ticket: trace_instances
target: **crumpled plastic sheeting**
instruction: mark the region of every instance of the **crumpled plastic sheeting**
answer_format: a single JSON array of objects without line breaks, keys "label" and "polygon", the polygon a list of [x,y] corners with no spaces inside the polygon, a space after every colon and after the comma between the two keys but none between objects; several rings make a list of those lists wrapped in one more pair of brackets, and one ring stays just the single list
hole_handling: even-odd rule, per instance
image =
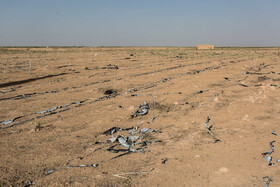
[{"label": "crumpled plastic sheeting", "polygon": [[144,100],[144,104],[139,106],[139,108],[135,113],[131,115],[131,118],[134,118],[141,115],[145,115],[148,114],[149,106],[147,102],[145,101]]},{"label": "crumpled plastic sheeting", "polygon": [[[143,137],[142,135],[146,133],[153,132],[158,132],[154,130],[149,128],[144,128],[140,130],[138,130],[138,129],[141,124],[141,123],[136,126],[137,127],[130,128],[129,133],[130,134],[127,138],[126,136],[120,135],[119,136],[110,138],[108,141],[112,143],[117,142],[118,142],[124,147],[128,149],[115,149],[115,146],[118,146],[116,145],[114,145],[107,149],[107,151],[116,153],[121,152],[126,152],[122,154],[112,158],[113,159],[126,155],[127,155],[133,152],[144,152],[144,150],[148,144],[150,144],[158,142],[162,142],[161,140],[149,141],[136,142]],[[103,134],[109,135],[114,133],[121,128],[117,127],[114,127],[104,132]],[[136,145],[140,145],[145,148],[139,148],[133,149]],[[137,133],[137,137],[136,135]]]}]

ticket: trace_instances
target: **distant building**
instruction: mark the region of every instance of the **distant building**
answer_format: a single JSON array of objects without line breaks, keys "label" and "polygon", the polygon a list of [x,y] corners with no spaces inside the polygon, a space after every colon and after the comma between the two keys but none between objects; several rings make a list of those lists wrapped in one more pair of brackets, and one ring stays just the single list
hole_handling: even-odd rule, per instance
[{"label": "distant building", "polygon": [[214,49],[214,45],[197,45],[197,49]]}]

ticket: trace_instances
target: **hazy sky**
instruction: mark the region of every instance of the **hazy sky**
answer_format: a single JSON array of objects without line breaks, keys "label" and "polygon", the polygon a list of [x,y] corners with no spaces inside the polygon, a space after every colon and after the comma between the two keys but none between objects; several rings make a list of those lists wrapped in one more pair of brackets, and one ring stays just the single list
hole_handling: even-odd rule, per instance
[{"label": "hazy sky", "polygon": [[32,46],[36,45],[45,46],[63,46],[67,45],[86,46],[195,46],[198,44],[213,44],[219,46],[280,46],[280,0],[0,0],[0,46]]}]

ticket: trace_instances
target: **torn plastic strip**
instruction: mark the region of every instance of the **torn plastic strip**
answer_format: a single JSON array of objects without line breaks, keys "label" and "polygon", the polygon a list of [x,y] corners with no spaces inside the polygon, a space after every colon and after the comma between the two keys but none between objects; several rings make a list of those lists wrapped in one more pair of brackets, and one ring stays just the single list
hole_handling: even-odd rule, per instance
[{"label": "torn plastic strip", "polygon": [[127,128],[123,129],[118,127],[113,127],[107,130],[102,133],[103,134],[109,136],[107,135],[111,135],[119,131],[128,131],[134,128]]},{"label": "torn plastic strip", "polygon": [[7,125],[13,122],[18,119],[22,118],[24,116],[21,116],[8,120],[1,121],[0,123],[4,125]]},{"label": "torn plastic strip", "polygon": [[42,118],[43,117],[49,116],[55,114],[70,110],[70,108],[68,108],[66,109],[54,112],[48,113],[50,114],[46,114],[39,116],[37,116],[33,118],[28,119],[24,121],[19,122],[6,127],[1,128],[4,129],[9,128],[20,125],[33,120]]},{"label": "torn plastic strip", "polygon": [[81,167],[94,167],[94,168],[98,167],[98,164],[90,164],[88,165],[84,165],[72,166],[65,167],[68,168]]},{"label": "torn plastic strip", "polygon": [[271,156],[267,156],[269,157],[265,157],[263,158],[267,161],[269,166],[274,166],[276,164],[272,163],[271,164],[272,158]]},{"label": "torn plastic strip", "polygon": [[264,154],[264,156],[268,154],[270,155],[270,154],[274,152],[274,145],[272,144],[276,141],[272,141],[271,143],[270,141],[270,148],[271,146],[270,151],[262,153],[263,156]]},{"label": "torn plastic strip", "polygon": [[208,115],[207,119],[206,124],[205,124],[207,132],[211,135],[214,140],[214,143],[219,143],[222,141],[218,139],[212,134],[211,130],[212,126],[209,127],[209,123],[210,119]]},{"label": "torn plastic strip", "polygon": [[86,101],[87,100],[83,100],[83,101],[76,102],[72,102],[72,103],[61,106],[56,107],[46,110],[38,112],[36,113],[39,114],[45,114],[46,113],[55,111],[55,110],[68,107],[74,104],[80,105],[82,103]]},{"label": "torn plastic strip", "polygon": [[240,83],[240,85],[245,87],[249,87],[249,86],[243,83]]},{"label": "torn plastic strip", "polygon": [[145,101],[144,100],[144,104],[139,106],[139,108],[135,113],[131,115],[131,118],[134,118],[140,115],[144,115],[148,114],[149,108],[149,106],[147,102]]},{"label": "torn plastic strip", "polygon": [[48,171],[47,172],[46,176],[51,174],[55,172],[57,170],[52,169]]},{"label": "torn plastic strip", "polygon": [[277,136],[278,136],[278,133],[277,133],[273,131],[273,132],[270,133]]},{"label": "torn plastic strip", "polygon": [[265,186],[266,187],[268,187],[270,183],[270,182],[274,181],[272,179],[272,177],[265,176],[267,177],[263,177],[263,179],[267,179]]}]

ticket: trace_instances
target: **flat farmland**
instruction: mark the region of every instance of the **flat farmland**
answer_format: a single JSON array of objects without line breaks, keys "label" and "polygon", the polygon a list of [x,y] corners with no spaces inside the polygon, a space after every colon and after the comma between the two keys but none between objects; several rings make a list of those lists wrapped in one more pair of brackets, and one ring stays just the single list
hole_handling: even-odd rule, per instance
[{"label": "flat farmland", "polygon": [[280,157],[280,57],[278,48],[217,48],[213,50],[197,50],[193,48],[159,47],[91,47],[7,48],[1,47],[0,55],[0,186],[184,186],[263,186],[270,181],[270,186],[280,186],[280,165],[277,161]]}]

